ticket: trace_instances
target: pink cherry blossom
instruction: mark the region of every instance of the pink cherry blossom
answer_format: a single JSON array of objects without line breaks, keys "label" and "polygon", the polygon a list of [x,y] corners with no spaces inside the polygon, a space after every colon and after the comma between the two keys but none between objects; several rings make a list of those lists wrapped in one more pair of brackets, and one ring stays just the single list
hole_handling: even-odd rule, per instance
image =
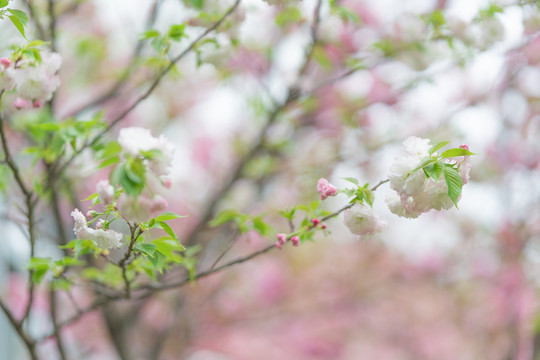
[{"label": "pink cherry blossom", "polygon": [[19,110],[27,107],[28,105],[28,103],[23,99],[19,97],[13,102],[13,106],[17,109]]},{"label": "pink cherry blossom", "polygon": [[317,189],[320,194],[320,196],[321,200],[325,200],[328,196],[335,196],[337,193],[337,188],[331,184],[324,178],[320,178],[317,185]]},{"label": "pink cherry blossom", "polygon": [[0,65],[5,66],[3,67],[8,68],[10,66],[11,62],[12,61],[7,58],[4,57],[0,58]]}]

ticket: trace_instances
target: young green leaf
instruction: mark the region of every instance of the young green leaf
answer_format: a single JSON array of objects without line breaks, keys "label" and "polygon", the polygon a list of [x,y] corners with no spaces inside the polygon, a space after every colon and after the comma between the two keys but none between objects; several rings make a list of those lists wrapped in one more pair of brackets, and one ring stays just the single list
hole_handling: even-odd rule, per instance
[{"label": "young green leaf", "polygon": [[25,39],[28,40],[26,37],[23,23],[21,22],[17,16],[13,15],[8,15],[9,19],[11,20],[13,24],[18,30]]},{"label": "young green leaf", "polygon": [[450,143],[450,141],[442,141],[444,142],[440,142],[432,147],[429,151],[430,156],[431,155],[438,150],[443,147]]},{"label": "young green leaf", "polygon": [[157,222],[158,221],[166,221],[179,218],[188,217],[186,216],[178,215],[178,214],[171,212],[164,212],[155,218]]},{"label": "young green leaf", "polygon": [[476,155],[477,154],[473,153],[466,149],[460,148],[455,148],[444,151],[441,155],[443,157],[441,158],[446,158],[462,156]]},{"label": "young green leaf", "polygon": [[24,11],[13,9],[7,9],[7,11],[17,18],[23,26],[27,26],[29,20],[27,15]]},{"label": "young green leaf", "polygon": [[347,177],[343,179],[354,184],[358,186],[359,186],[359,183],[357,179],[351,177]]},{"label": "young green leaf", "polygon": [[431,177],[435,182],[438,182],[442,173],[444,166],[444,164],[440,162],[437,162],[430,164],[423,168],[424,171],[427,177]]},{"label": "young green leaf", "polygon": [[183,248],[183,247],[180,243],[178,237],[175,233],[173,229],[166,223],[162,221],[158,221],[159,224],[162,229],[173,239]]},{"label": "young green leaf", "polygon": [[156,250],[156,245],[151,243],[137,243],[133,246],[133,250],[134,249],[149,256],[153,256]]},{"label": "young green leaf", "polygon": [[443,167],[443,172],[444,176],[448,189],[448,195],[454,204],[458,209],[457,202],[458,198],[461,193],[463,185],[463,181],[458,171],[454,168],[448,165]]},{"label": "young green leaf", "polygon": [[157,250],[153,255],[149,256],[148,254],[147,257],[150,262],[158,272],[162,273],[163,272],[163,268],[165,264],[166,256],[161,253]]}]

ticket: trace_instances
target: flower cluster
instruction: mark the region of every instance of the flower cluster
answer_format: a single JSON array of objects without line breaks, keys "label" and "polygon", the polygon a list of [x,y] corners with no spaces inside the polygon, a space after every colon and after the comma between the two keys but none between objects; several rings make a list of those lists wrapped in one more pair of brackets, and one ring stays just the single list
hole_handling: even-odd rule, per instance
[{"label": "flower cluster", "polygon": [[0,58],[0,91],[7,91],[14,90],[17,97],[13,104],[16,109],[20,109],[34,107],[41,107],[43,103],[51,99],[53,94],[60,84],[60,80],[57,74],[62,62],[60,55],[53,52],[41,52],[41,61],[27,59],[12,61],[6,58]]},{"label": "flower cluster", "polygon": [[337,193],[337,188],[331,184],[324,178],[320,178],[317,185],[317,189],[320,194],[320,196],[321,200],[325,200],[327,197],[331,196],[335,196]]},{"label": "flower cluster", "polygon": [[386,221],[380,218],[372,208],[359,204],[355,204],[344,212],[344,222],[351,233],[360,236],[369,236],[381,231],[386,225]]},{"label": "flower cluster", "polygon": [[[287,236],[286,234],[282,233],[278,233],[276,237],[277,237],[277,242],[276,240],[275,246],[280,249],[282,249],[283,245],[288,241]],[[293,246],[299,246],[300,240],[298,236],[292,236],[290,239]]]},{"label": "flower cluster", "polygon": [[[436,182],[432,177],[427,177],[425,173],[420,168],[423,161],[431,156],[430,152],[431,146],[429,140],[416,137],[409,137],[403,144],[404,153],[395,159],[389,170],[389,176],[390,186],[397,194],[387,198],[387,203],[391,211],[398,216],[410,218],[416,218],[421,214],[429,211],[433,209],[439,210],[444,209],[449,209],[453,206],[453,202],[448,193],[448,187],[447,183],[439,178]],[[470,162],[469,164],[467,155],[455,160],[462,180],[463,185],[467,183],[469,178]],[[466,145],[462,145],[462,149],[468,149]]]},{"label": "flower cluster", "polygon": [[[77,208],[71,212],[71,215],[74,219],[74,231],[78,239],[91,240],[96,243],[97,246],[103,249],[120,248],[123,237],[122,234],[113,230],[105,230],[101,228],[95,229],[88,227],[86,218]],[[97,227],[103,227],[101,225]]]},{"label": "flower cluster", "polygon": [[171,165],[175,149],[175,145],[170,142],[167,138],[162,135],[157,138],[152,136],[151,132],[147,129],[139,127],[129,127],[120,130],[118,141],[122,148],[125,154],[136,158],[143,157],[145,166],[157,176],[165,176],[170,173]]}]

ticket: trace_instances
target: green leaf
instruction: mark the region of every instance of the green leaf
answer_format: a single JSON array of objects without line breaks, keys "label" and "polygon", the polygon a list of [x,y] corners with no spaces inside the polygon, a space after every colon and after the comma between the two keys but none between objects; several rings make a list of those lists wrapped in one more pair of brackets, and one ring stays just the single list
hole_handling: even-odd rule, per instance
[{"label": "green leaf", "polygon": [[373,207],[374,200],[374,196],[372,191],[368,189],[365,189],[363,192],[364,198],[366,202],[367,202],[370,207]]},{"label": "green leaf", "polygon": [[358,186],[359,186],[359,183],[357,179],[351,177],[347,177],[343,179],[354,184]]},{"label": "green leaf", "polygon": [[16,17],[20,21],[23,26],[27,26],[29,20],[27,15],[24,11],[13,9],[7,9],[8,13],[9,12]]},{"label": "green leaf", "polygon": [[295,207],[291,208],[293,209],[280,211],[278,212],[285,218],[289,220],[292,220],[296,212],[297,208]]},{"label": "green leaf", "polygon": [[181,251],[184,249],[176,240],[167,238],[161,238],[153,241],[152,243],[155,244],[157,251],[165,256],[169,259],[173,261],[178,263],[182,262],[182,258],[179,254],[175,253]]},{"label": "green leaf", "polygon": [[157,248],[155,244],[151,243],[136,243],[133,247],[134,249],[139,251],[149,256],[153,256]]},{"label": "green leaf", "polygon": [[177,24],[171,26],[168,34],[170,38],[176,41],[180,41],[183,37],[186,37],[185,32],[185,24]]},{"label": "green leaf", "polygon": [[8,5],[8,0],[0,0],[0,8],[2,8]]},{"label": "green leaf", "polygon": [[200,10],[202,9],[204,4],[204,0],[188,0],[191,5],[197,9]]},{"label": "green leaf", "polygon": [[255,217],[253,220],[253,229],[258,233],[263,236],[268,236],[272,231],[272,227],[265,222],[263,221],[261,217]]},{"label": "green leaf", "polygon": [[92,194],[86,198],[81,201],[86,201],[91,200],[98,197],[98,194],[96,193],[94,193]]},{"label": "green leaf", "polygon": [[150,30],[148,30],[143,33],[140,38],[142,40],[144,40],[152,38],[158,37],[161,35],[159,31],[152,29]]},{"label": "green leaf", "polygon": [[416,168],[411,172],[414,172],[425,167],[430,164],[437,161],[437,160],[431,157],[425,157],[417,168]]},{"label": "green leaf", "polygon": [[276,24],[280,27],[283,27],[288,25],[292,23],[300,22],[302,18],[302,14],[300,10],[296,7],[292,6],[286,8],[279,13],[275,19]]},{"label": "green leaf", "polygon": [[27,266],[27,269],[32,270],[32,283],[39,284],[45,276],[51,265],[51,258],[31,258]]},{"label": "green leaf", "polygon": [[34,40],[26,44],[26,48],[36,47],[48,44],[50,43],[45,41],[39,40]]},{"label": "green leaf", "polygon": [[178,214],[171,212],[165,212],[155,217],[156,221],[166,221],[179,218],[188,217],[186,216],[178,215]]},{"label": "green leaf", "polygon": [[106,159],[101,162],[98,167],[100,169],[117,163],[121,160],[120,159],[118,156],[114,156]]},{"label": "green leaf", "polygon": [[435,162],[424,167],[423,169],[427,177],[431,177],[435,182],[438,182],[440,178],[442,172],[445,165],[441,162]]},{"label": "green leaf", "polygon": [[224,210],[219,213],[216,216],[213,220],[209,222],[209,226],[214,227],[219,226],[225,223],[233,221],[243,215],[238,212],[239,211],[228,209],[229,210]]},{"label": "green leaf", "polygon": [[148,259],[155,269],[161,273],[163,272],[163,268],[165,264],[166,256],[161,253],[162,252],[157,251],[152,255],[151,256],[147,255]]},{"label": "green leaf", "polygon": [[445,146],[451,142],[449,141],[442,141],[444,142],[440,142],[432,147],[429,151],[429,153],[430,155],[437,151],[439,149]]},{"label": "green leaf", "polygon": [[477,154],[473,153],[466,149],[460,148],[455,148],[451,149],[444,151],[441,155],[442,158],[446,158],[462,156],[476,155]]},{"label": "green leaf", "polygon": [[443,167],[443,172],[446,183],[448,187],[448,195],[454,204],[458,209],[457,202],[458,198],[461,193],[463,185],[463,181],[459,173],[456,169],[448,165]]},{"label": "green leaf", "polygon": [[166,223],[162,221],[158,221],[159,224],[162,229],[169,235],[174,239],[177,240],[179,239],[171,227]]},{"label": "green leaf", "polygon": [[17,16],[13,15],[8,15],[9,19],[11,20],[13,24],[19,31],[26,40],[28,40],[26,37],[25,33],[24,26],[21,22]]}]

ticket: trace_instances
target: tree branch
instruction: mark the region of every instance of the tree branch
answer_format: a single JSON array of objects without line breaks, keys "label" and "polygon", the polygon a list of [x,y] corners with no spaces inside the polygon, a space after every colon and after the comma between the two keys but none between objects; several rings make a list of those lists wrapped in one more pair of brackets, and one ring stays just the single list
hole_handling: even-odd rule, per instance
[{"label": "tree branch", "polygon": [[[144,47],[144,40],[139,40],[136,46],[130,61],[126,69],[114,85],[106,92],[95,99],[73,111],[68,114],[67,117],[76,117],[81,113],[89,109],[102,104],[107,101],[118,95],[119,91],[126,85],[129,78],[135,69],[139,55],[140,55]],[[145,28],[147,30],[151,29],[158,15],[160,0],[155,0],[149,15]]]},{"label": "tree branch", "polygon": [[22,326],[22,322],[17,321],[9,309],[0,298],[0,307],[19,336],[25,344],[29,352],[30,356],[32,360],[36,360],[38,359],[35,347],[36,347],[36,342],[24,331]]},{"label": "tree branch", "polygon": [[160,83],[165,76],[175,65],[179,61],[183,58],[204,38],[210,33],[219,27],[232,12],[237,8],[241,1],[242,0],[236,0],[235,2],[221,18],[199,36],[183,51],[177,56],[171,60],[169,64],[158,76],[146,91],[136,99],[132,105],[111,121],[108,126],[96,135],[93,139],[86,143],[73,153],[69,159],[58,167],[54,173],[56,177],[61,174],[73,161],[77,157],[86,149],[93,145],[121,121],[143,101],[150,96]]}]

